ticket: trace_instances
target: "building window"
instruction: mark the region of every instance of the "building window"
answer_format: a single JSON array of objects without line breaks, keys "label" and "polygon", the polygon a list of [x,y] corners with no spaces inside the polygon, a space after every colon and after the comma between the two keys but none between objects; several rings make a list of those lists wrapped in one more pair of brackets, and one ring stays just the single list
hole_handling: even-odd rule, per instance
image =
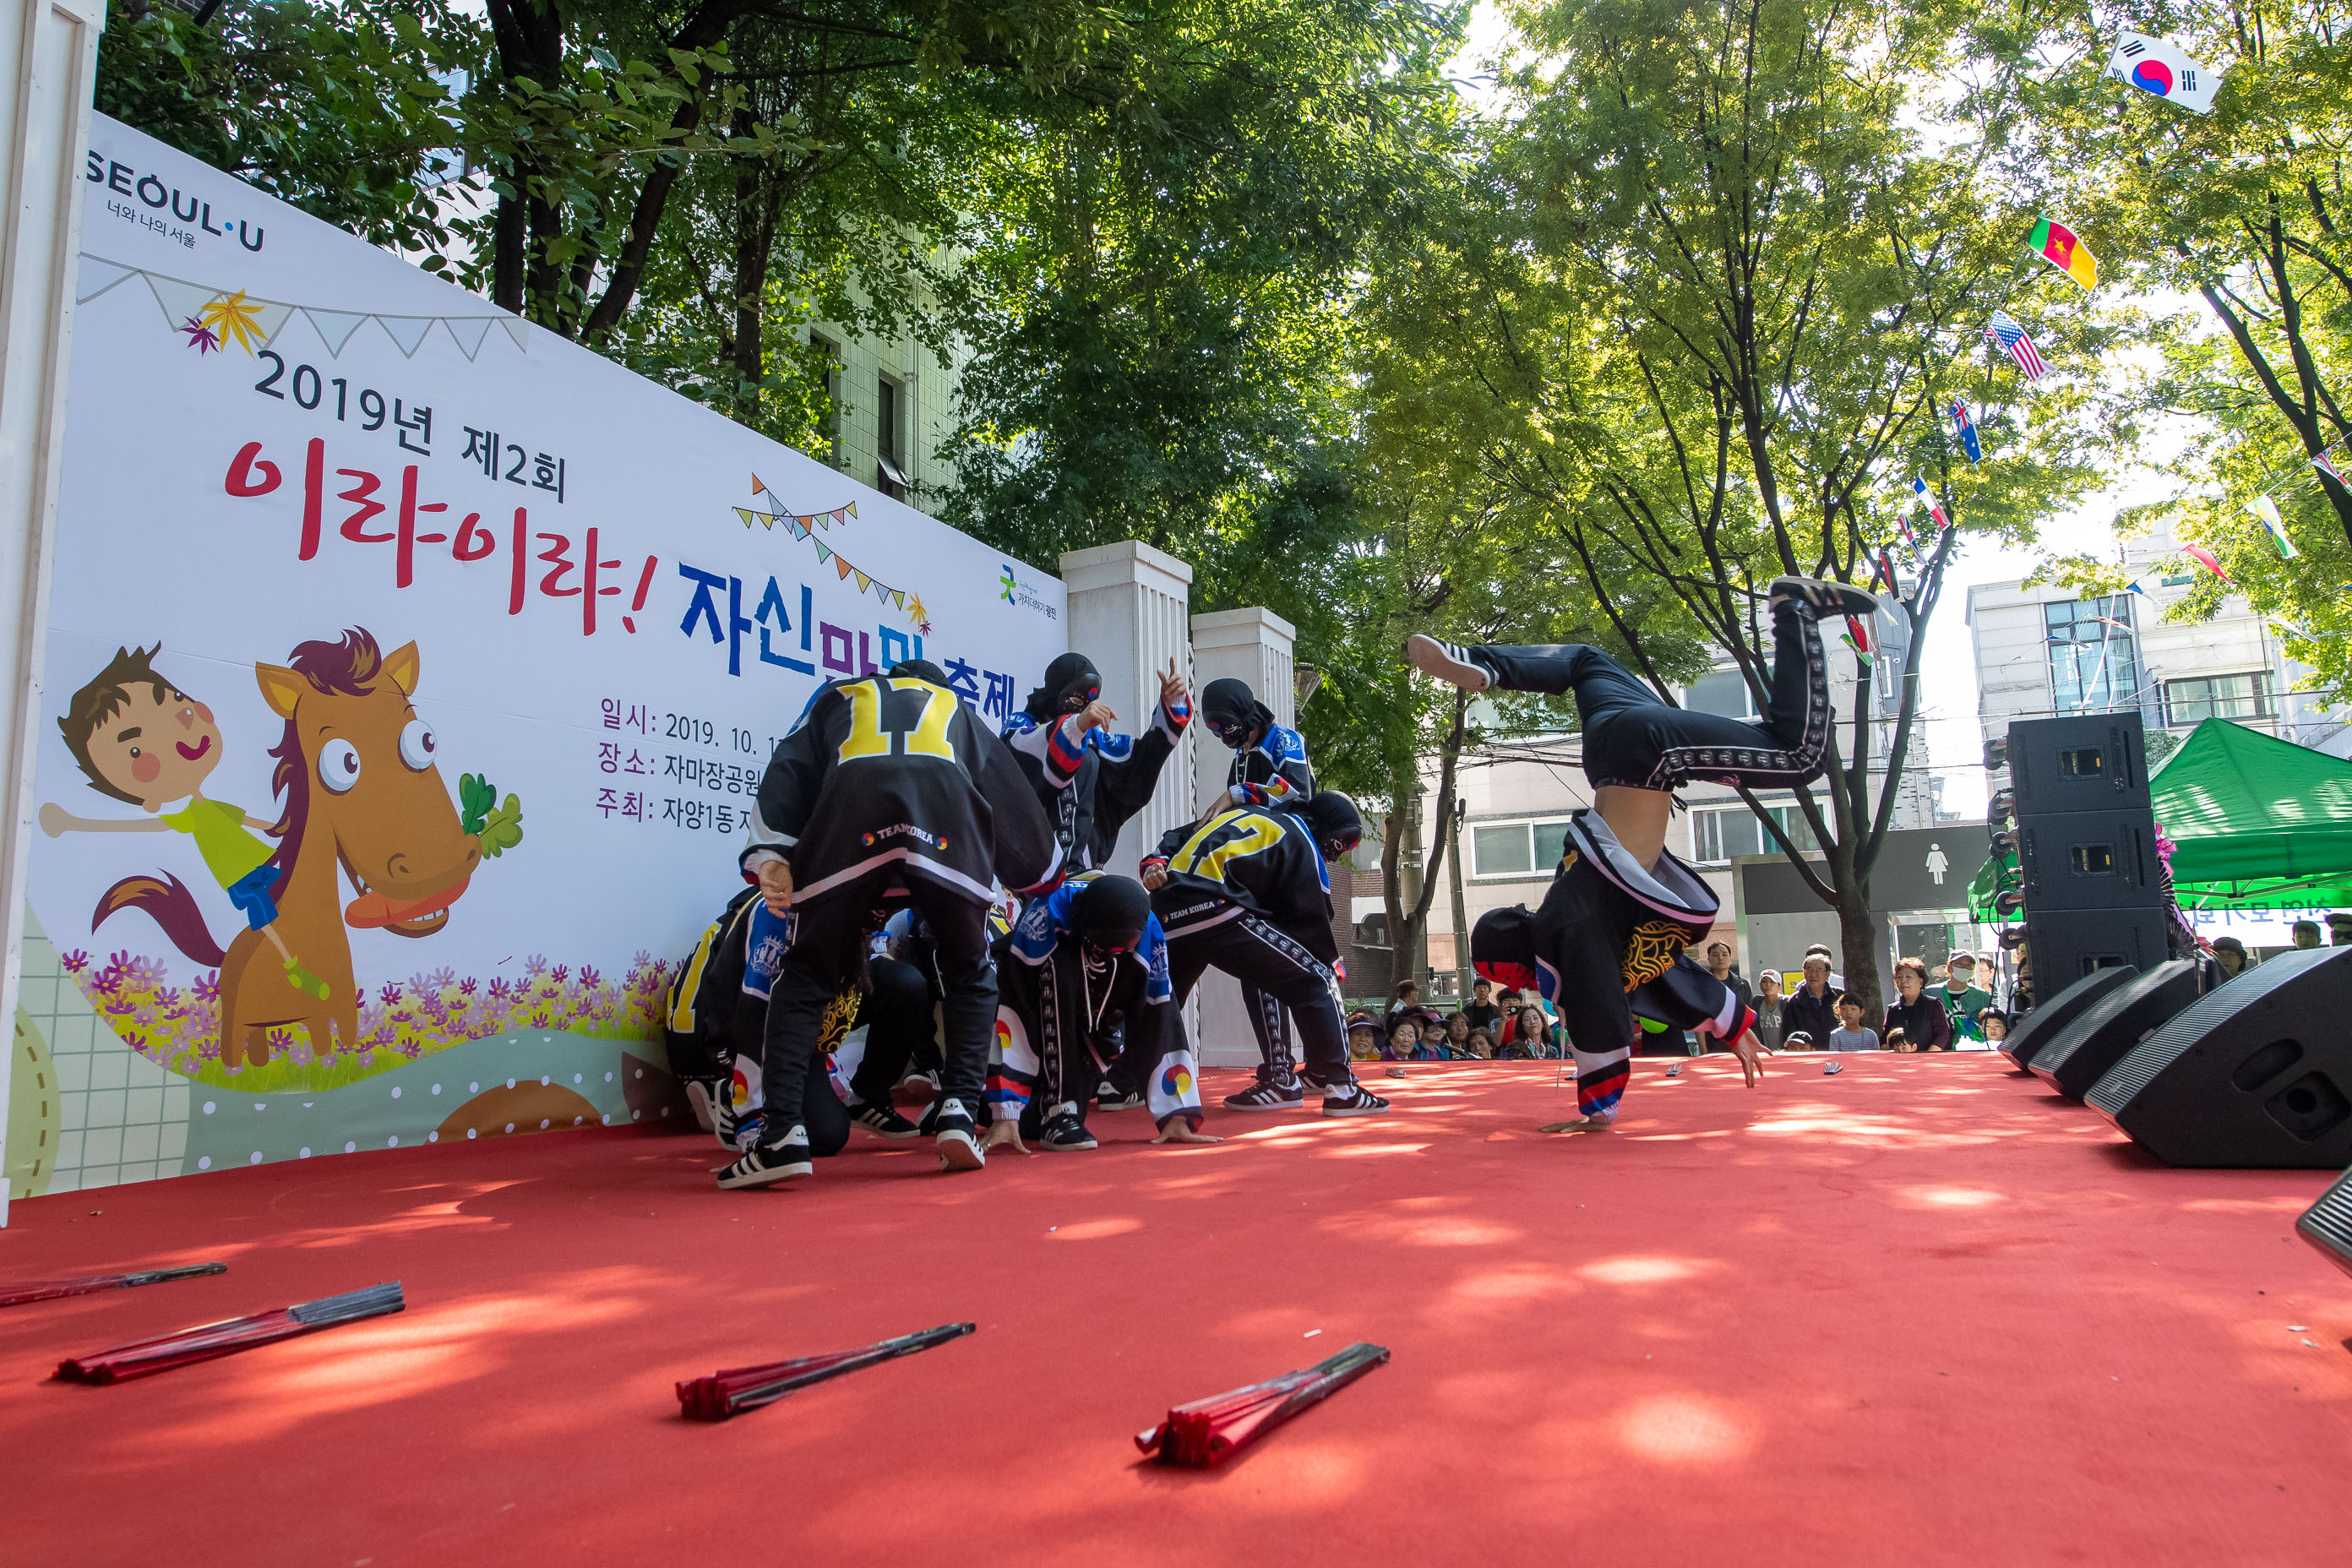
[{"label": "building window", "polygon": [[[1730,807],[1694,807],[1690,813],[1693,835],[1693,861],[1697,864],[1725,864],[1735,857],[1781,853],[1780,847],[1747,806]],[[1792,804],[1767,807],[1780,828],[1801,852],[1819,847],[1801,812]]]},{"label": "building window", "polygon": [[908,487],[902,455],[903,384],[886,374],[878,377],[877,442],[877,489],[892,499],[904,500]]},{"label": "building window", "polygon": [[2271,717],[2267,672],[2246,673],[2166,681],[2164,690],[2167,727],[2189,728],[2210,717],[2234,721],[2260,720]]},{"label": "building window", "polygon": [[817,429],[826,446],[827,460],[836,467],[842,467],[845,459],[840,440],[840,425],[842,352],[839,345],[819,333],[811,332],[808,342],[819,363],[823,405]]},{"label": "building window", "polygon": [[1703,677],[1686,690],[1685,701],[1691,710],[1753,721],[1759,717],[1745,676],[1737,669],[1717,671]]},{"label": "building window", "polygon": [[2048,656],[2052,673],[2055,712],[2062,716],[2074,711],[2105,711],[2136,703],[2140,685],[2130,604],[2124,595],[2090,600],[2044,605]]},{"label": "building window", "polygon": [[1470,875],[1479,879],[1509,878],[1525,879],[1549,874],[1562,858],[1569,823],[1564,819],[1475,825],[1469,835]]}]

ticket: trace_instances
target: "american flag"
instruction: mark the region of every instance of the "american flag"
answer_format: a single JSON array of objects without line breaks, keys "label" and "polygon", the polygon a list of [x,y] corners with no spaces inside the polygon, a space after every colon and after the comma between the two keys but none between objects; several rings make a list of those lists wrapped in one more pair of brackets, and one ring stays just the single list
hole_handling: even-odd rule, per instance
[{"label": "american flag", "polygon": [[1987,340],[2009,353],[2028,380],[2037,379],[2050,369],[2042,359],[2024,329],[2003,311],[1996,310],[1985,333]]}]

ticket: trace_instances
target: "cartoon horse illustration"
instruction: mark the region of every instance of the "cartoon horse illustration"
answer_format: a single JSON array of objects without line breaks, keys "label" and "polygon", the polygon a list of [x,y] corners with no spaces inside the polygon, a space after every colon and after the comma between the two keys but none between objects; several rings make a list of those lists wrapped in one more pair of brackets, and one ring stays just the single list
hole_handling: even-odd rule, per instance
[{"label": "cartoon horse illustration", "polygon": [[[299,1023],[307,1029],[314,1056],[358,1046],[358,992],[345,924],[423,938],[442,930],[482,858],[480,838],[465,831],[437,770],[434,733],[409,704],[419,677],[419,654],[413,641],[384,656],[368,630],[353,628],[337,641],[307,641],[295,648],[289,666],[256,665],[260,694],[286,723],[271,783],[284,807],[270,834],[281,841],[269,863],[280,870],[271,891],[288,942],[327,984],[328,1001],[297,990],[254,931],[241,931],[224,952],[211,936],[194,894],[174,877],[134,877],[115,884],[100,900],[92,928],[121,909],[142,908],[157,921],[182,952],[198,963],[220,966],[221,1061],[229,1067],[268,1060],[268,1030]],[[339,865],[359,895],[339,910]]]}]

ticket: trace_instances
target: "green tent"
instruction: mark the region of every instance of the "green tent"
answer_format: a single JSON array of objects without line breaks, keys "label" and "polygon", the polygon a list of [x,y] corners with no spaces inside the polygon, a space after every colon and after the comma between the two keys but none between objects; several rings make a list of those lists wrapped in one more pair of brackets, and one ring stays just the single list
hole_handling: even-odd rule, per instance
[{"label": "green tent", "polygon": [[2177,895],[2185,909],[2251,909],[2352,905],[2352,763],[2220,719],[2207,719],[2157,770],[2150,783],[2155,818],[2177,846],[2171,863]]},{"label": "green tent", "polygon": [[[2184,909],[2231,910],[2352,906],[2352,763],[2221,719],[2208,719],[2158,769],[2150,784],[2155,818],[2177,846],[2171,863],[2177,894]],[[1996,868],[1990,860],[1969,889],[1970,906],[1978,920],[1992,923]]]}]

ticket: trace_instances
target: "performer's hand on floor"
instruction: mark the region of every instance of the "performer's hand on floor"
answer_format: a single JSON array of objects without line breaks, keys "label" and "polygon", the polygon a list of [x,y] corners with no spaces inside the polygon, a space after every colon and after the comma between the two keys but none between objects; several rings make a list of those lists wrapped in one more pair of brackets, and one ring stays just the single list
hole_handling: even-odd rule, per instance
[{"label": "performer's hand on floor", "polygon": [[1196,1130],[1189,1121],[1180,1117],[1172,1121],[1151,1141],[1155,1143],[1180,1143],[1212,1144],[1223,1142],[1222,1136],[1204,1134]]},{"label": "performer's hand on floor", "polygon": [[1009,1147],[1014,1152],[1025,1154],[1031,1153],[1021,1140],[1017,1120],[1008,1118],[992,1121],[983,1137],[982,1146],[983,1151]]},{"label": "performer's hand on floor", "polygon": [[1538,1128],[1539,1132],[1549,1134],[1570,1131],[1582,1128],[1585,1124],[1585,1120],[1580,1117],[1575,1120],[1560,1121],[1543,1125]]},{"label": "performer's hand on floor", "polygon": [[793,885],[790,866],[787,862],[779,859],[761,862],[756,876],[763,900],[772,913],[782,916],[789,913]]},{"label": "performer's hand on floor", "polygon": [[1739,1058],[1747,1088],[1755,1088],[1761,1078],[1760,1053],[1768,1053],[1770,1048],[1763,1046],[1752,1030],[1746,1030],[1730,1044],[1730,1050]]}]

